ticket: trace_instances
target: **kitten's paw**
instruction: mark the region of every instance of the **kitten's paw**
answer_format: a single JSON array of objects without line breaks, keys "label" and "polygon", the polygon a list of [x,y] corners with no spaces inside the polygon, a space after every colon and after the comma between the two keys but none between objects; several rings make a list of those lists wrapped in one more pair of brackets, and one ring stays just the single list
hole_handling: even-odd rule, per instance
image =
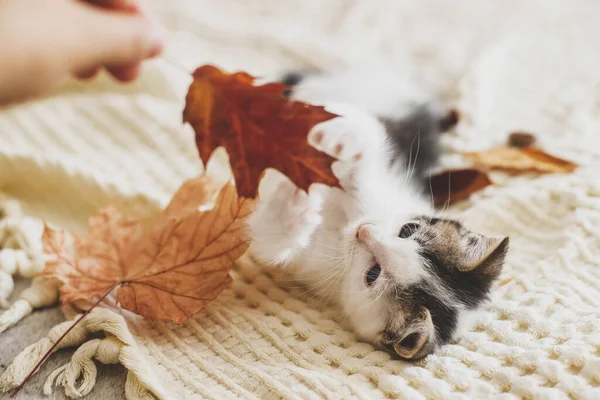
[{"label": "kitten's paw", "polygon": [[338,180],[342,188],[346,191],[350,193],[357,190],[356,184],[359,165],[357,162],[347,161],[336,161],[332,163],[331,169],[334,175]]},{"label": "kitten's paw", "polygon": [[289,180],[285,180],[278,185],[269,202],[269,208],[277,219],[281,227],[282,238],[287,238],[288,246],[293,247],[304,247],[309,243],[310,237],[322,220],[320,213],[323,203],[324,195],[322,192],[322,185],[311,185],[308,192],[298,188]]},{"label": "kitten's paw", "polygon": [[308,192],[297,188],[288,178],[279,173],[273,175],[269,175],[274,179],[264,179],[259,186],[259,204],[257,210],[250,215],[248,223],[252,237],[251,253],[259,259],[268,263],[283,265],[288,263],[300,252],[309,245],[311,237],[322,221],[321,211],[329,189],[326,185],[315,184],[311,185]]},{"label": "kitten's paw", "polygon": [[359,108],[343,104],[329,104],[325,109],[340,116],[314,126],[308,134],[308,141],[311,146],[341,161],[357,162],[364,157],[368,157],[376,154],[384,144],[386,135],[384,126],[372,115]]},{"label": "kitten's paw", "polygon": [[308,135],[308,141],[310,145],[323,152],[339,160],[348,161],[358,161],[362,156],[362,147],[359,141],[359,132],[356,132],[361,128],[345,117],[338,117],[331,120],[315,125]]},{"label": "kitten's paw", "polygon": [[339,117],[317,125],[309,132],[308,139],[310,145],[323,152],[337,159],[332,165],[332,171],[340,183],[341,187],[348,191],[355,190],[355,176],[359,163],[363,158],[363,147],[360,142],[358,132],[360,127],[347,117]]},{"label": "kitten's paw", "polygon": [[250,223],[255,226],[260,225],[261,229],[257,229],[257,235],[263,237],[281,249],[288,248],[292,249],[305,247],[310,242],[310,237],[322,221],[321,212],[325,198],[330,189],[327,185],[312,184],[307,192],[297,187],[286,177],[277,173],[270,185],[259,185],[260,204],[256,213],[250,217]]}]

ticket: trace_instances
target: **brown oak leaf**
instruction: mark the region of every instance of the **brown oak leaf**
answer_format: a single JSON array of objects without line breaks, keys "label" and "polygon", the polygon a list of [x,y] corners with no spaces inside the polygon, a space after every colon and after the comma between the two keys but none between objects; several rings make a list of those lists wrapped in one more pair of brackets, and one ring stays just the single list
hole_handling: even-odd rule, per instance
[{"label": "brown oak leaf", "polygon": [[337,117],[320,106],[314,106],[286,99],[283,94],[288,88],[282,83],[269,83],[258,86],[253,85],[255,77],[243,72],[228,74],[211,65],[204,65],[195,70],[186,98],[186,103],[183,113],[183,122],[189,122],[195,131],[196,143],[201,159],[206,159],[214,149],[223,146],[231,156],[233,172],[240,196],[254,197],[263,171],[270,167],[278,170],[287,176],[298,186],[306,190],[312,182],[333,185],[339,184],[330,169],[333,158],[310,146],[307,139],[308,132],[316,124]]},{"label": "brown oak leaf", "polygon": [[238,197],[235,185],[228,183],[221,189],[213,208],[203,211],[191,210],[189,214],[176,213],[165,218],[152,229],[143,231],[137,222],[123,217],[113,207],[102,210],[91,216],[89,230],[80,238],[75,238],[75,257],[65,251],[65,234],[45,227],[43,236],[44,250],[51,257],[41,275],[57,278],[63,282],[61,289],[61,299],[63,303],[79,300],[91,301],[118,285],[117,300],[123,308],[153,320],[170,320],[181,324],[217,297],[231,280],[229,275],[233,262],[245,252],[249,244],[244,230],[246,217],[250,214],[253,200]]},{"label": "brown oak leaf", "polygon": [[514,173],[525,172],[552,173],[568,173],[573,171],[577,168],[577,164],[551,155],[534,146],[527,146],[525,147],[502,147],[480,152],[472,152],[464,154],[466,158],[481,166],[491,169]]},{"label": "brown oak leaf", "polygon": [[440,172],[429,177],[429,184],[433,197],[435,206],[447,205],[456,201],[468,198],[471,194],[484,188],[492,184],[491,180],[485,172],[474,168],[466,168],[462,169],[451,169]]}]

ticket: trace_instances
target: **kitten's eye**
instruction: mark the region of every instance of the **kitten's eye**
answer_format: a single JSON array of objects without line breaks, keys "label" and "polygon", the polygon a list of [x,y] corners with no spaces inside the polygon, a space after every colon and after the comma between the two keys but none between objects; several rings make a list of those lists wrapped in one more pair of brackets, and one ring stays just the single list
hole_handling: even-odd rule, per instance
[{"label": "kitten's eye", "polygon": [[380,275],[381,271],[381,267],[377,264],[373,266],[367,271],[366,278],[366,282],[368,286],[372,286],[378,278]]},{"label": "kitten's eye", "polygon": [[407,238],[411,236],[418,230],[419,226],[419,224],[415,223],[408,223],[404,225],[401,228],[399,235],[400,238]]}]

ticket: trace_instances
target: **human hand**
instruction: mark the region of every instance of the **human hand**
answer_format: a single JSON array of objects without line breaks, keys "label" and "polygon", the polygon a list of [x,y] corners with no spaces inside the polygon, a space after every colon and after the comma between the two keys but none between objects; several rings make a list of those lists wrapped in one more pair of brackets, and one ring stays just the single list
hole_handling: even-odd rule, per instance
[{"label": "human hand", "polygon": [[126,82],[137,78],[142,60],[157,56],[161,52],[163,44],[161,28],[154,24],[144,15],[136,0],[0,0],[0,106],[26,100],[43,94],[57,87],[71,76],[86,79],[93,77],[103,67],[118,80]]}]

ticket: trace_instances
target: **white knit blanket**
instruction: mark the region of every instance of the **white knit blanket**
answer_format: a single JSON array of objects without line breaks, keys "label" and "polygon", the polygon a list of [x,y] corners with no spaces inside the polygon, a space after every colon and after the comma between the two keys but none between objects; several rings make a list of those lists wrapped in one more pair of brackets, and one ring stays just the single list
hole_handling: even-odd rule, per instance
[{"label": "white knit blanket", "polygon": [[[151,323],[129,314],[98,310],[88,317],[71,345],[83,343],[89,330],[105,330],[108,338],[83,344],[65,375],[77,377],[83,370],[85,390],[93,390],[92,357],[104,362],[122,362],[129,370],[126,398],[205,399],[378,399],[382,398],[475,399],[600,399],[600,118],[600,3],[596,0],[497,0],[493,2],[477,0],[263,0],[175,1],[153,0],[145,2],[169,30],[166,58],[149,63],[140,81],[131,86],[118,86],[104,76],[87,85],[72,83],[50,97],[0,113],[0,189],[22,202],[27,213],[80,233],[85,227],[87,215],[112,203],[135,216],[149,215],[165,204],[182,181],[202,171],[190,128],[182,125],[181,111],[190,77],[184,73],[206,62],[264,77],[288,67],[317,67],[330,70],[359,62],[412,63],[463,115],[455,134],[445,137],[447,166],[463,162],[455,152],[500,146],[509,132],[523,129],[536,134],[543,149],[581,164],[574,174],[518,177],[494,176],[497,184],[474,196],[468,203],[447,210],[474,230],[511,236],[511,248],[500,284],[494,289],[492,301],[481,313],[474,328],[417,366],[390,359],[389,355],[357,340],[334,310],[323,308],[318,299],[305,298],[298,290],[277,284],[258,267],[244,260],[235,271],[233,287],[185,324]],[[53,331],[39,349],[56,339],[62,326]],[[67,394],[78,395],[64,378]]]}]

